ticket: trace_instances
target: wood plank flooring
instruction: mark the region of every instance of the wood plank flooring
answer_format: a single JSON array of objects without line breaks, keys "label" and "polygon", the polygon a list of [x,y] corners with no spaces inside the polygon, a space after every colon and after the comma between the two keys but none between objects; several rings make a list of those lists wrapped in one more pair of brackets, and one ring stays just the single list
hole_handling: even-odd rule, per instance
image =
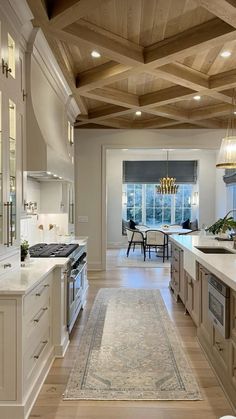
[{"label": "wood plank flooring", "polygon": [[[204,355],[196,339],[196,328],[189,316],[184,315],[184,308],[181,302],[176,303],[168,288],[169,276],[169,268],[116,268],[117,250],[108,250],[108,268],[106,272],[89,272],[89,290],[87,303],[85,308],[79,316],[71,335],[71,342],[64,358],[55,360],[36,402],[29,419],[37,418],[46,419],[147,419],[216,419],[233,413],[229,403],[218,381]],[[80,341],[81,335],[95,297],[99,289],[106,287],[151,288],[160,289],[170,316],[175,324],[199,384],[204,400],[200,401],[68,401],[63,401],[62,398]]]}]

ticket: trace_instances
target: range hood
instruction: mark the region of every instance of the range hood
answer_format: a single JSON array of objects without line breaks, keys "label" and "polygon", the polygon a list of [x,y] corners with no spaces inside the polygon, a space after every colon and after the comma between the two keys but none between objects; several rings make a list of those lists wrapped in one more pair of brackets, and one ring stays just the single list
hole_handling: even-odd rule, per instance
[{"label": "range hood", "polygon": [[[46,41],[41,31],[36,28],[33,31],[26,56],[26,79],[27,101],[26,105],[27,115],[26,123],[27,141],[27,159],[26,168],[29,176],[43,180],[63,179],[64,180],[73,181],[74,175],[74,169],[72,161],[73,157],[73,146],[70,145],[67,139],[68,119],[68,103],[73,99],[70,91],[65,92],[65,87],[60,77],[59,79],[57,64],[53,55],[50,49],[46,50]],[[46,65],[45,63],[45,55],[47,55]],[[43,51],[43,58],[41,51]]]}]

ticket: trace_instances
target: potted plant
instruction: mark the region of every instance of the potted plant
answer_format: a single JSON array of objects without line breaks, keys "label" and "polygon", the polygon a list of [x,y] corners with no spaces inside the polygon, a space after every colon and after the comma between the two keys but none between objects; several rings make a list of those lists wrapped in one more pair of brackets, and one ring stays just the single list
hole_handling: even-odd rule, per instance
[{"label": "potted plant", "polygon": [[23,240],[21,243],[21,261],[24,261],[26,257],[28,254],[29,244],[27,240]]},{"label": "potted plant", "polygon": [[205,230],[215,235],[219,234],[220,237],[228,235],[226,233],[229,229],[229,231],[234,230],[236,229],[236,222],[231,215],[229,217],[227,213],[226,216],[223,218],[221,218],[218,220],[212,225]]}]

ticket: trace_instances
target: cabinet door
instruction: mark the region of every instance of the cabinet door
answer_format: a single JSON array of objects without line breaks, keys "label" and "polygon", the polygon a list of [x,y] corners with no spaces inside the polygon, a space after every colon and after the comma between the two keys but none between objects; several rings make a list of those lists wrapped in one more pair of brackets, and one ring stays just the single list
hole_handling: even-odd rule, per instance
[{"label": "cabinet door", "polygon": [[199,267],[198,276],[199,274],[200,288],[200,302],[201,300],[200,309],[200,329],[203,335],[206,342],[210,345],[212,345],[212,334],[213,328],[210,318],[209,320],[208,309],[208,275],[209,275],[208,271],[203,268],[204,267]]},{"label": "cabinet door", "polygon": [[17,354],[16,345],[16,300],[9,300],[0,300],[0,400],[10,401],[11,400],[16,400],[16,352]]},{"label": "cabinet door", "polygon": [[230,302],[230,335],[233,341],[236,343],[236,292],[232,290],[231,289]]},{"label": "cabinet door", "polygon": [[222,368],[226,371],[228,371],[229,365],[229,343],[230,343],[229,339],[225,339],[213,325],[213,350],[214,355],[217,360],[218,364],[219,362],[221,366],[220,368]]},{"label": "cabinet door", "polygon": [[199,327],[200,317],[200,286],[199,279],[195,280],[186,272],[185,271],[186,292],[186,305],[185,303],[186,308],[193,320],[197,327],[198,325]]},{"label": "cabinet door", "polygon": [[[0,184],[1,182],[0,211],[1,218],[0,227],[0,243],[1,247],[0,252],[7,252],[5,247],[10,248],[15,245],[19,244],[19,223],[17,219],[17,195],[19,187],[17,183],[17,175],[19,172],[17,162],[17,152],[16,145],[19,139],[18,131],[19,127],[18,120],[19,115],[20,99],[19,61],[19,49],[17,43],[18,38],[14,30],[7,22],[7,18],[3,16],[1,24],[1,55],[3,62],[4,73],[1,71],[1,114],[0,118],[1,138],[1,143],[0,147],[1,155],[1,175]],[[16,241],[18,238],[18,244]]]}]

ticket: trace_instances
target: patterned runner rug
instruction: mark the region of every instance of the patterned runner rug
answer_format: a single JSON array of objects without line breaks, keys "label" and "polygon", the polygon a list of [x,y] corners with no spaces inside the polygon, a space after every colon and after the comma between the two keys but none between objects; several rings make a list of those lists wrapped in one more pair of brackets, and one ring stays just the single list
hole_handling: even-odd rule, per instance
[{"label": "patterned runner rug", "polygon": [[159,291],[153,290],[116,288],[118,289],[101,289],[97,296],[83,334],[76,361],[71,373],[65,394],[63,399],[126,400],[201,400],[199,389],[173,325]]}]

